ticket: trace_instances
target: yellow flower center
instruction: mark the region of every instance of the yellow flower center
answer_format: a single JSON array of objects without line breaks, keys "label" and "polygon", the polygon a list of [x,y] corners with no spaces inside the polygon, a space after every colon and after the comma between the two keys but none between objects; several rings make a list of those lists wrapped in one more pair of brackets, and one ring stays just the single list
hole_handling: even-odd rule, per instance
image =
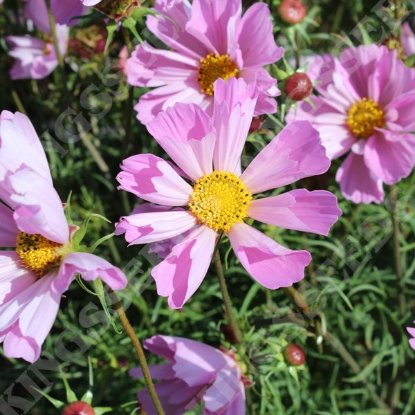
[{"label": "yellow flower center", "polygon": [[198,70],[198,76],[197,80],[200,84],[202,92],[212,96],[214,91],[213,86],[214,82],[219,78],[225,79],[225,81],[232,77],[237,76],[239,71],[235,64],[232,62],[227,54],[223,55],[216,55],[212,53],[207,55],[205,59],[200,59],[201,64]]},{"label": "yellow flower center", "polygon": [[371,99],[363,98],[364,99],[352,105],[348,112],[347,125],[355,136],[361,138],[359,137],[367,138],[375,132],[375,127],[382,127],[384,123],[384,113],[380,106]]},{"label": "yellow flower center", "polygon": [[199,222],[217,231],[222,231],[229,232],[232,226],[238,222],[243,222],[243,219],[247,217],[247,210],[252,197],[251,193],[247,190],[243,182],[233,173],[214,171],[213,173],[205,175],[204,177],[196,181],[190,201],[189,206],[190,210],[197,218]]},{"label": "yellow flower center", "polygon": [[35,272],[40,277],[44,276],[48,270],[59,263],[62,257],[61,249],[63,245],[49,240],[39,234],[28,234],[23,232],[19,232],[16,243],[16,251],[20,258],[25,268]]}]

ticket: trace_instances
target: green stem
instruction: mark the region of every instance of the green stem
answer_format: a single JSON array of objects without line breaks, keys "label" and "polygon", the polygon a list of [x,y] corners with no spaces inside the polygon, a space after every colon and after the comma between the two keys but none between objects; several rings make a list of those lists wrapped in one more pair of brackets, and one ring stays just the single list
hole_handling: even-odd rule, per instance
[{"label": "green stem", "polygon": [[24,107],[16,90],[14,89],[11,90],[12,96],[12,97],[18,110],[22,113],[26,115],[27,115],[27,113]]},{"label": "green stem", "polygon": [[[325,334],[325,338],[349,366],[353,372],[357,375],[361,373],[362,369],[356,361],[339,340],[334,337],[328,330]],[[376,392],[375,387],[370,382],[367,378],[363,378],[362,382],[365,386],[374,403],[376,404],[378,408],[385,409],[389,408],[387,404],[382,400]]]},{"label": "green stem", "polygon": [[397,213],[396,209],[397,201],[397,191],[395,185],[391,185],[391,209],[393,232],[393,242],[395,265],[397,279],[398,293],[398,303],[399,317],[402,318],[404,317],[406,309],[406,301],[404,293],[403,272],[402,267],[402,263],[400,254],[399,231],[399,224],[397,218]]},{"label": "green stem", "polygon": [[300,66],[301,50],[300,40],[300,36],[298,31],[296,31],[295,34],[295,56],[296,68],[297,70]]},{"label": "green stem", "polygon": [[154,404],[156,411],[158,415],[166,415],[163,409],[154,387],[148,366],[143,349],[140,342],[135,333],[125,313],[125,311],[120,301],[114,291],[109,290],[109,295],[114,304],[114,308],[117,312],[121,322],[127,333],[132,342],[137,354],[143,372],[143,376],[145,381],[152,400]]},{"label": "green stem", "polygon": [[220,256],[219,249],[216,250],[213,257],[213,262],[215,267],[219,282],[219,284],[222,295],[225,308],[225,313],[231,327],[234,333],[236,339],[239,344],[242,340],[243,336],[239,326],[233,312],[231,301],[227,288]]},{"label": "green stem", "polygon": [[48,16],[50,27],[52,37],[55,49],[55,51],[58,61],[60,67],[64,69],[64,63],[63,58],[60,51],[58,38],[57,37],[55,20],[53,14],[51,10],[50,0],[46,0],[46,3],[48,12]]}]

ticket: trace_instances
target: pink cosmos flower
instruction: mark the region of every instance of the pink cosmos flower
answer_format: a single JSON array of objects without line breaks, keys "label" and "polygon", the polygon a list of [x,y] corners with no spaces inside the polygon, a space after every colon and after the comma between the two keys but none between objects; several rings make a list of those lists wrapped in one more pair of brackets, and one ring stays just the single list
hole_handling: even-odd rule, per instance
[{"label": "pink cosmos flower", "polygon": [[[413,338],[412,337],[409,341],[411,347],[415,350],[415,328],[409,327],[407,327],[407,330],[408,332]],[[415,324],[415,321],[414,322]]]},{"label": "pink cosmos flower", "polygon": [[[9,55],[16,59],[10,71],[10,75],[11,79],[42,79],[49,75],[58,65],[58,61],[54,45],[52,39],[46,34],[44,40],[27,35],[25,36],[7,36],[6,41],[11,49]],[[60,52],[63,57],[66,53],[68,44],[69,32],[69,28],[64,25],[56,25],[56,29]]]},{"label": "pink cosmos flower", "polygon": [[77,275],[88,281],[101,277],[114,291],[126,287],[126,278],[122,271],[101,258],[86,252],[74,252],[73,238],[76,226],[68,225],[60,199],[53,185],[46,157],[38,137],[29,119],[23,114],[4,111],[0,115],[0,198],[4,203],[0,203],[0,247],[9,248],[0,252],[0,342],[4,343],[4,354],[9,357],[22,358],[32,363],[39,357],[42,345],[53,324],[58,311],[61,296],[68,288]]},{"label": "pink cosmos flower", "polygon": [[[159,296],[168,296],[170,308],[180,308],[200,285],[208,269],[219,234],[223,231],[227,235],[238,258],[247,271],[263,286],[274,289],[291,285],[303,278],[304,268],[312,260],[308,251],[291,251],[242,221],[248,217],[273,225],[325,235],[341,213],[335,196],[326,191],[295,190],[276,196],[252,200],[252,195],[290,184],[301,178],[326,172],[330,164],[318,135],[309,122],[297,122],[284,129],[263,149],[242,174],[240,160],[242,151],[254,113],[258,92],[254,84],[247,85],[243,79],[232,78],[226,82],[219,78],[215,84],[213,119],[197,105],[179,103],[158,115],[156,119],[148,124],[148,130],[180,169],[174,168],[166,161],[151,154],[136,155],[124,160],[121,167],[123,171],[116,177],[122,188],[149,202],[170,207],[183,206],[185,209],[133,214],[122,218],[117,226],[117,233],[125,232],[127,241],[131,244],[151,243],[172,238],[191,230],[188,236],[174,247],[168,256],[152,270]],[[187,182],[181,175],[191,178]]]},{"label": "pink cosmos flower", "polygon": [[[165,412],[170,415],[181,415],[204,400],[204,415],[241,415],[245,413],[245,390],[244,385],[248,383],[233,352],[227,353],[199,342],[178,337],[157,335],[144,342],[144,347],[151,352],[167,359],[168,363],[150,366],[151,377],[162,380],[155,387]],[[138,391],[138,398],[145,412],[149,415],[157,415],[147,389],[143,389]],[[136,368],[129,371],[131,376],[139,378],[143,377],[141,368]]]},{"label": "pink cosmos flower", "polygon": [[155,8],[161,15],[147,17],[147,27],[172,50],[155,49],[146,42],[136,48],[128,62],[128,82],[135,86],[158,87],[142,96],[135,108],[138,113],[137,118],[146,125],[161,111],[179,102],[199,104],[210,116],[213,111],[213,85],[216,78],[228,79],[232,77],[242,78],[257,85],[260,91],[255,110],[256,115],[276,112],[276,103],[274,97],[281,93],[275,86],[276,82],[262,66],[276,62],[283,54],[283,48],[275,45],[272,26],[267,5],[263,3],[253,4],[241,18],[241,0],[194,0],[191,5],[188,0],[176,0],[173,5],[166,5],[162,0],[156,0]]},{"label": "pink cosmos flower", "polygon": [[316,59],[310,66],[310,70],[318,73],[316,88],[320,95],[310,97],[313,106],[305,102],[300,103],[297,110],[291,109],[287,117],[288,122],[296,120],[309,120],[320,133],[329,158],[334,159],[348,153],[347,157],[337,172],[336,178],[345,197],[356,203],[379,203],[384,199],[383,183],[392,184],[409,175],[415,164],[415,119],[413,115],[415,111],[415,70],[407,67],[396,56],[396,51],[390,51],[384,46],[371,45],[345,49],[338,58],[325,54],[322,59]]},{"label": "pink cosmos flower", "polygon": [[[84,15],[89,9],[89,7],[97,4],[102,0],[51,0],[51,10],[56,23],[71,26],[76,25],[79,20],[73,18],[75,17]],[[49,23],[47,15],[47,9],[45,0],[26,0],[25,13],[26,17],[33,21],[36,26],[46,33],[49,33]]]},{"label": "pink cosmos flower", "polygon": [[411,27],[408,22],[405,22],[402,26],[401,39],[402,37],[402,43],[406,56],[410,56],[414,54],[415,54],[415,35],[412,30]]}]

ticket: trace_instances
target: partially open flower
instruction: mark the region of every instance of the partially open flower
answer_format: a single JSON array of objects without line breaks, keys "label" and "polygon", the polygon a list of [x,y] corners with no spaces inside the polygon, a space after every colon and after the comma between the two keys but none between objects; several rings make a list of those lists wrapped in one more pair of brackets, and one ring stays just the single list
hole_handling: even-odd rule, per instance
[{"label": "partially open flower", "polygon": [[288,97],[296,101],[300,101],[306,98],[311,94],[313,87],[312,83],[308,75],[304,73],[297,72],[288,78],[285,85],[285,91]]},{"label": "partially open flower", "polygon": [[283,21],[290,24],[295,24],[299,23],[303,21],[307,13],[306,7],[304,5],[300,0],[283,0],[280,5],[278,9],[280,15]]}]

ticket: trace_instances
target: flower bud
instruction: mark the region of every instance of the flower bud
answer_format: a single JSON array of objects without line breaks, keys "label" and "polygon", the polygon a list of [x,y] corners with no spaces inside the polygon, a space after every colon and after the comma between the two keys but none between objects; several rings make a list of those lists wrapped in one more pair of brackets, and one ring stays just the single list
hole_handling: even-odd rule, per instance
[{"label": "flower bud", "polygon": [[311,94],[313,87],[312,83],[310,79],[307,74],[298,72],[290,76],[287,80],[285,86],[285,91],[288,97],[293,100],[298,101],[302,100],[306,98]]},{"label": "flower bud", "polygon": [[264,122],[264,116],[260,115],[258,116],[253,117],[249,130],[249,133],[252,133],[259,130],[262,126]]},{"label": "flower bud", "polygon": [[294,366],[298,366],[302,365],[305,361],[306,356],[304,351],[303,348],[296,344],[292,343],[285,348],[284,353],[285,358],[288,364]]},{"label": "flower bud", "polygon": [[117,21],[123,18],[128,18],[131,12],[136,8],[140,6],[140,2],[137,0],[103,0],[93,7],[109,17]]},{"label": "flower bud", "polygon": [[62,415],[95,415],[95,411],[94,410],[90,405],[85,402],[79,401],[75,402],[73,402],[64,408]]},{"label": "flower bud", "polygon": [[290,24],[295,24],[299,23],[303,21],[307,13],[307,11],[303,3],[299,0],[283,0],[280,5],[278,9],[280,15],[283,21]]}]

